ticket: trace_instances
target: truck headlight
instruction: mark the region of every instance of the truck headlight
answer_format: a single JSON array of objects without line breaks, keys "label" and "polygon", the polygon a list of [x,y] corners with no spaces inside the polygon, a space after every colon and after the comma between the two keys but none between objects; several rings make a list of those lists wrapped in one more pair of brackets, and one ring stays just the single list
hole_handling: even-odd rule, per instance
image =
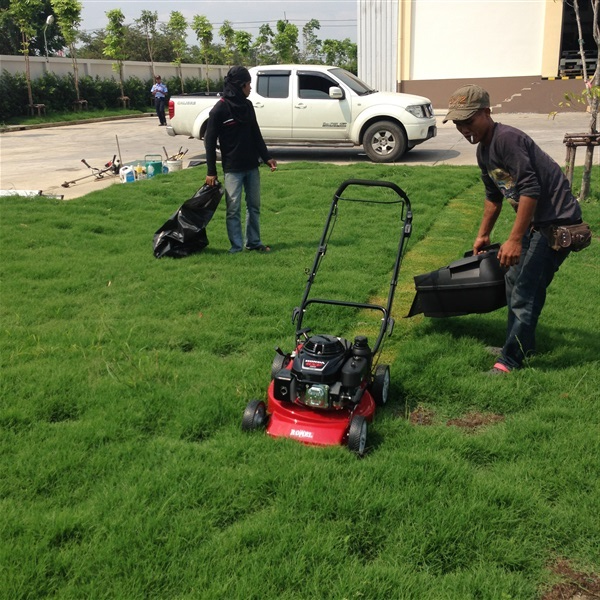
[{"label": "truck headlight", "polygon": [[406,107],[407,112],[418,118],[427,118],[433,115],[433,111],[431,105],[412,105]]}]

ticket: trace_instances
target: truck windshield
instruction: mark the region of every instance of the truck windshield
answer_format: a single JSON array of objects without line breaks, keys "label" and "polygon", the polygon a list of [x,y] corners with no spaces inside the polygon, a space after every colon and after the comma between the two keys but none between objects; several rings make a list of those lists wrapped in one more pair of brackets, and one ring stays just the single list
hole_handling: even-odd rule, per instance
[{"label": "truck windshield", "polygon": [[328,71],[340,80],[354,91],[357,95],[368,95],[376,92],[377,90],[373,89],[353,74],[341,68],[333,68]]}]

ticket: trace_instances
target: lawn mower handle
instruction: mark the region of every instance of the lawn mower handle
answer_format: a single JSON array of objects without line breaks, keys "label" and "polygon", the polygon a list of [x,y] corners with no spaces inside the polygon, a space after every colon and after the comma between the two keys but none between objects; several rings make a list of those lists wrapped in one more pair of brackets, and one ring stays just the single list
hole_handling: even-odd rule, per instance
[{"label": "lawn mower handle", "polygon": [[383,187],[391,189],[399,196],[403,199],[406,204],[407,210],[410,211],[410,201],[407,195],[399,186],[392,182],[373,180],[354,179],[344,180],[335,193],[335,197],[340,198],[345,190],[350,186],[355,185],[370,187]]},{"label": "lawn mower handle", "polygon": [[[301,331],[304,314],[308,305],[314,303],[348,306],[364,309],[374,309],[381,310],[383,314],[381,328],[376,342],[373,347],[373,354],[377,353],[386,332],[390,335],[393,329],[393,320],[390,316],[401,263],[406,243],[412,232],[412,212],[408,196],[400,187],[391,182],[385,181],[354,179],[344,180],[335,193],[312,267],[307,273],[308,278],[301,304],[293,310],[291,323],[295,323],[297,332]],[[364,202],[374,202],[370,200],[343,199],[340,195],[351,185],[370,187],[388,188],[395,192],[401,199],[393,202],[380,202],[383,204],[402,203],[402,226],[388,294],[387,302],[385,307],[375,305],[340,301],[339,300],[309,299],[309,294],[321,260],[327,251],[327,243],[331,222],[337,213],[337,205],[340,200]]]}]

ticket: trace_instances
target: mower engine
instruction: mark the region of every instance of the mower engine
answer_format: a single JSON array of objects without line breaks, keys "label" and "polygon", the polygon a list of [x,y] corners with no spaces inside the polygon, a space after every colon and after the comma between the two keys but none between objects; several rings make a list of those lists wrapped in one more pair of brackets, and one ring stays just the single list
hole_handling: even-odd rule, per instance
[{"label": "mower engine", "polygon": [[281,369],[275,376],[273,392],[276,400],[283,401],[297,402],[313,408],[336,409],[357,405],[367,385],[372,363],[372,353],[365,336],[357,336],[352,344],[348,340],[329,335],[315,335],[308,338],[303,344],[299,345],[290,368]]}]

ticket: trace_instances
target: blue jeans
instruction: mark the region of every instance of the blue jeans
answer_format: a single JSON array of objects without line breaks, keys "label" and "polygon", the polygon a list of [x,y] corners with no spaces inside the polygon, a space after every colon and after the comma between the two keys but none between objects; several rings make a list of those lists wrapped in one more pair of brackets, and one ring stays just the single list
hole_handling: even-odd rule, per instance
[{"label": "blue jeans", "polygon": [[519,263],[509,269],[505,276],[508,311],[507,335],[501,356],[498,361],[510,369],[520,368],[526,358],[535,352],[535,329],[546,299],[546,291],[558,269],[571,251],[565,250],[555,251],[550,247],[546,238],[538,231],[532,231],[523,237],[522,250]]},{"label": "blue jeans", "polygon": [[231,247],[230,252],[240,252],[244,246],[244,239],[242,235],[241,212],[242,189],[245,193],[246,210],[245,229],[246,248],[251,249],[261,246],[259,218],[260,214],[260,177],[258,168],[240,172],[225,172],[224,177],[224,183],[226,195],[226,226]]}]

